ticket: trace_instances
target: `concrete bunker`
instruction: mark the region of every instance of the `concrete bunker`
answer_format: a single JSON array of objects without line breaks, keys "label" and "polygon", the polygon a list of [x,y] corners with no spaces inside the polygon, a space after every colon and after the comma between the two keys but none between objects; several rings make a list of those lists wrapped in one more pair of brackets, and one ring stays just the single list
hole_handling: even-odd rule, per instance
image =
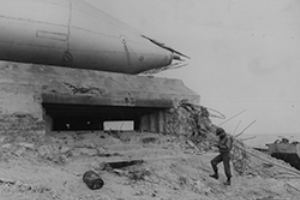
[{"label": "concrete bunker", "polygon": [[109,121],[130,121],[134,123],[134,130],[140,131],[162,133],[184,133],[186,129],[186,123],[178,113],[174,112],[174,108],[183,100],[196,104],[199,103],[200,97],[184,85],[182,81],[174,79],[129,75],[88,70],[82,70],[67,68],[37,65],[4,62],[0,62],[0,78],[2,82],[0,86],[0,118],[4,119],[0,123],[3,128],[1,133],[44,134],[53,131],[62,131],[75,130],[86,131],[103,130],[103,123]]}]

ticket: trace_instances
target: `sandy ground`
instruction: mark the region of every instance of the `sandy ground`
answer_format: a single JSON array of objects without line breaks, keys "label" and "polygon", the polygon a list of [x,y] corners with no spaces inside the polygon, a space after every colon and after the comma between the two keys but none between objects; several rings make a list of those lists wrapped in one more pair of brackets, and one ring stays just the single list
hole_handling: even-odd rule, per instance
[{"label": "sandy ground", "polygon": [[[212,151],[200,151],[189,145],[185,138],[148,133],[126,132],[106,132],[78,133],[58,133],[40,140],[14,138],[16,139],[0,138],[1,145],[0,168],[0,200],[116,200],[145,200],[149,199],[166,200],[226,200],[232,199],[251,200],[300,200],[300,176],[284,164],[285,168],[279,168],[266,162],[251,160],[251,166],[257,170],[241,175],[234,171],[232,186],[224,186],[223,182],[225,179],[222,167],[220,164],[221,179],[216,181],[208,176],[211,172],[210,161],[217,153]],[[82,180],[83,174],[89,170],[93,170],[101,175],[104,181],[104,187],[99,190],[91,191]],[[103,162],[127,161],[131,160],[144,160],[144,163],[117,169],[105,170]],[[265,159],[277,162],[269,157],[259,154]]]}]

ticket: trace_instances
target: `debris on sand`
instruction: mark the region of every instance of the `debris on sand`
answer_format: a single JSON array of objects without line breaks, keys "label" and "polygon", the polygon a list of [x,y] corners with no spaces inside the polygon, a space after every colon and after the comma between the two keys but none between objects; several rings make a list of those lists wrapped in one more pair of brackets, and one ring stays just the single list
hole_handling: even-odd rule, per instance
[{"label": "debris on sand", "polygon": [[85,172],[83,176],[83,181],[88,187],[89,188],[92,190],[97,190],[102,188],[104,184],[104,182],[100,176],[100,175],[95,172],[91,170],[86,172]]},{"label": "debris on sand", "polygon": [[[299,179],[282,179],[279,173],[289,177],[296,177],[295,173],[289,170],[289,165],[284,168],[278,168],[278,161],[267,155],[259,153],[244,146],[239,146],[240,149],[244,148],[247,156],[245,167],[238,168],[234,167],[233,172],[232,187],[223,187],[224,174],[220,173],[220,180],[213,180],[208,176],[211,172],[210,160],[215,156],[215,151],[203,148],[212,142],[208,132],[206,137],[200,137],[204,141],[193,142],[197,149],[190,145],[185,137],[149,133],[129,132],[122,135],[130,138],[130,143],[108,135],[104,138],[99,137],[99,133],[91,133],[81,134],[80,138],[66,144],[64,138],[72,138],[70,133],[63,133],[48,140],[48,145],[53,147],[57,144],[65,144],[68,148],[48,148],[45,155],[51,157],[51,153],[57,156],[71,154],[78,148],[89,147],[97,148],[101,145],[103,153],[113,155],[118,152],[123,156],[88,156],[84,154],[69,157],[62,166],[53,159],[46,160],[36,156],[45,152],[38,149],[36,151],[32,150],[30,145],[22,145],[30,148],[25,148],[24,153],[18,156],[5,157],[9,160],[0,160],[0,176],[2,181],[0,185],[0,200],[25,199],[63,200],[84,199],[92,200],[105,199],[130,199],[134,200],[149,199],[177,200],[182,199],[191,200],[195,199],[212,200],[226,200],[231,199],[252,200],[267,198],[271,199],[298,200],[300,193],[297,189],[300,185]],[[154,138],[158,140],[149,145],[145,145],[142,138]],[[15,146],[19,146],[19,143],[11,143],[11,148],[6,148],[5,151],[14,150]],[[271,168],[268,161],[275,163]],[[264,159],[261,160],[253,156],[253,154]],[[91,192],[98,189],[102,192]],[[239,158],[243,161],[243,155]],[[37,147],[42,146],[36,143]]]},{"label": "debris on sand", "polygon": [[131,160],[129,161],[124,161],[108,162],[104,163],[104,169],[119,169],[135,165],[139,165],[145,162],[142,160]]}]

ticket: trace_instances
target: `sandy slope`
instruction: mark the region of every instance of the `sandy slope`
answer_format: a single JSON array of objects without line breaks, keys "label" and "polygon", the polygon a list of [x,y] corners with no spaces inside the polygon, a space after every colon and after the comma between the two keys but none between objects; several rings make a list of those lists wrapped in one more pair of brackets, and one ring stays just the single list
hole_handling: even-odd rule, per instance
[{"label": "sandy slope", "polygon": [[[249,158],[251,169],[242,176],[234,172],[233,184],[229,187],[222,184],[225,178],[221,168],[221,177],[219,181],[211,179],[207,176],[211,173],[210,160],[217,154],[212,151],[197,150],[188,144],[184,138],[146,133],[127,132],[123,133],[109,133],[97,132],[93,133],[61,133],[33,142],[27,140],[1,138],[0,178],[0,200],[52,200],[56,199],[69,200],[108,200],[112,199],[123,200],[130,200],[155,199],[159,200],[192,199],[214,200],[225,199],[272,200],[300,200],[300,178],[295,178],[300,176],[293,172],[285,165],[286,170],[254,158]],[[94,191],[88,189],[81,179],[85,171],[93,169],[101,175],[106,185],[100,190]],[[118,169],[105,170],[103,163],[106,162],[135,160],[142,159],[144,163]],[[282,164],[264,155],[260,155],[265,159]],[[279,174],[283,174],[285,178],[279,178]],[[293,177],[288,179],[285,177]]]}]

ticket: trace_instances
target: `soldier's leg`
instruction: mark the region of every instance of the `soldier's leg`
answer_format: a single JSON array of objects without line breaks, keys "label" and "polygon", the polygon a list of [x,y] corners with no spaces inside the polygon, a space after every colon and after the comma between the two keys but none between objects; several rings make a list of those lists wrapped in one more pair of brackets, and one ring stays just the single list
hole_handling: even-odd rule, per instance
[{"label": "soldier's leg", "polygon": [[211,161],[211,165],[213,169],[214,173],[214,174],[210,176],[217,179],[218,179],[218,169],[217,165],[221,162],[222,162],[223,159],[221,154],[220,154],[217,156],[212,160]]},{"label": "soldier's leg", "polygon": [[223,155],[222,153],[224,168],[225,174],[227,178],[227,180],[226,184],[229,185],[232,183],[230,181],[232,176],[230,166],[230,153],[224,153]]}]

